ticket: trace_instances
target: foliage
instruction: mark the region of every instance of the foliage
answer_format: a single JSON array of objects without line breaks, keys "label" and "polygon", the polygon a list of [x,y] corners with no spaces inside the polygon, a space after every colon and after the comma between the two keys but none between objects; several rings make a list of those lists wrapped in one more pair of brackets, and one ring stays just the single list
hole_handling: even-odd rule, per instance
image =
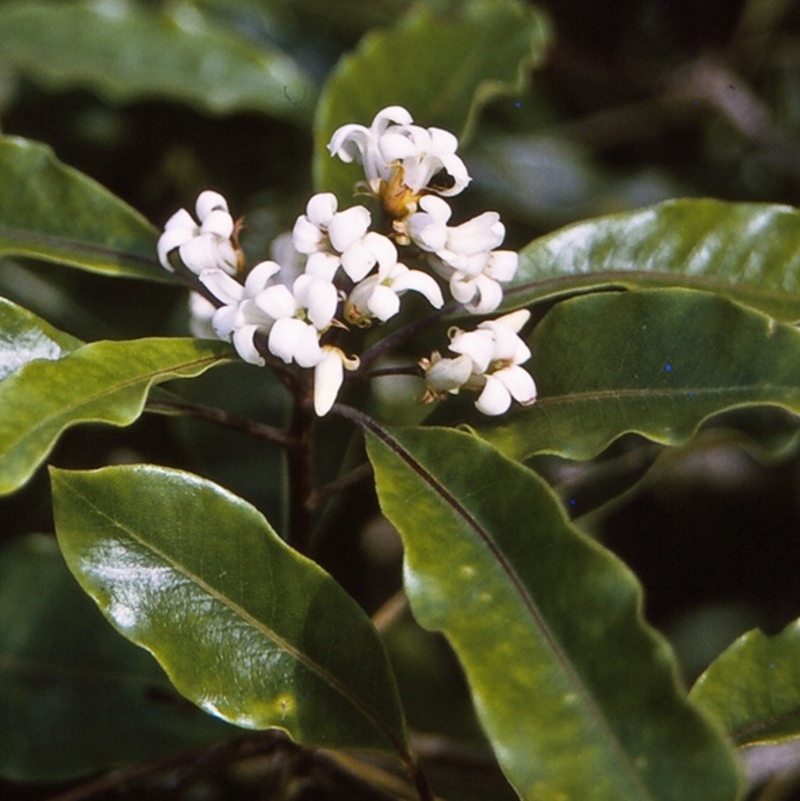
[{"label": "foliage", "polygon": [[702,3],[691,9],[706,38],[677,25],[681,4],[632,0],[618,10],[523,0],[324,2],[88,0],[6,0],[0,4],[0,447],[0,793],[9,798],[171,797],[321,799],[598,799],[730,801],[797,797],[800,772],[796,503],[800,400],[800,240],[797,79],[789,57],[800,19],[788,2]]}]

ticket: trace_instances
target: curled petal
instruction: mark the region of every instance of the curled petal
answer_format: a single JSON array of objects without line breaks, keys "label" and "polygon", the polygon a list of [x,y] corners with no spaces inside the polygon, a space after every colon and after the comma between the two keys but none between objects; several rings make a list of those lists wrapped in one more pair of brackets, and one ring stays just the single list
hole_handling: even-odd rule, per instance
[{"label": "curled petal", "polygon": [[267,288],[258,294],[255,299],[255,304],[266,314],[274,320],[281,320],[285,318],[293,318],[297,310],[297,305],[294,297],[289,288],[282,284],[277,284]]},{"label": "curled petal", "polygon": [[281,359],[288,364],[292,362],[296,351],[299,347],[300,340],[305,336],[310,326],[297,318],[291,317],[277,320],[270,330],[268,341],[268,347],[271,353]]},{"label": "curled petal", "polygon": [[459,225],[449,229],[447,246],[449,250],[458,253],[468,255],[489,251],[501,244],[505,236],[505,226],[501,223],[498,212],[485,212]]},{"label": "curled petal", "polygon": [[327,226],[336,212],[338,204],[336,196],[332,193],[317,193],[310,198],[306,207],[306,215],[309,221],[318,227]]},{"label": "curled petal", "polygon": [[312,254],[318,250],[324,241],[324,234],[319,227],[309,220],[304,214],[297,218],[292,231],[292,243],[296,251],[302,254]]},{"label": "curled petal", "polygon": [[245,287],[229,275],[218,269],[208,269],[202,271],[199,275],[200,282],[220,301],[226,305],[234,305],[241,301],[245,295]]},{"label": "curled petal", "polygon": [[209,215],[214,211],[221,211],[225,213],[229,212],[227,201],[221,194],[211,190],[205,190],[198,195],[195,205],[195,209],[198,219],[204,222]]},{"label": "curled petal", "polygon": [[308,311],[308,318],[318,331],[324,330],[329,326],[335,314],[338,303],[338,293],[334,284],[321,277],[302,273],[295,281],[293,285],[293,291],[296,303]]},{"label": "curled petal", "polygon": [[197,229],[193,227],[190,229],[176,225],[165,229],[158,240],[157,247],[158,259],[162,266],[169,271],[173,271],[173,267],[169,262],[168,257],[169,253],[193,238]]},{"label": "curled petal", "polygon": [[367,302],[367,307],[374,316],[383,322],[386,321],[398,313],[400,309],[400,301],[396,292],[391,288],[382,284],[377,284],[371,293]]},{"label": "curled petal", "polygon": [[269,260],[257,263],[249,272],[245,281],[245,292],[250,297],[254,297],[261,291],[268,287],[270,279],[281,270],[281,265],[274,261]]},{"label": "curled petal", "polygon": [[219,339],[225,341],[229,341],[235,329],[237,308],[231,305],[226,305],[216,310],[212,318],[212,327]]},{"label": "curled petal", "polygon": [[400,274],[393,278],[391,286],[393,291],[400,294],[408,290],[416,291],[424,296],[434,308],[439,309],[445,304],[440,287],[433,277],[421,271],[405,269]]},{"label": "curled petal", "polygon": [[531,316],[531,312],[526,309],[518,309],[518,310],[508,313],[496,319],[495,322],[499,323],[509,328],[517,334],[529,320]]},{"label": "curled petal", "polygon": [[236,350],[239,355],[245,362],[259,366],[265,365],[265,360],[256,347],[254,343],[255,336],[259,329],[258,325],[246,325],[235,331],[233,335],[233,343]]},{"label": "curled petal", "polygon": [[535,402],[537,395],[537,389],[533,378],[528,372],[521,367],[517,366],[511,366],[497,371],[492,374],[494,378],[501,382],[506,388],[513,399],[524,405],[529,405]]},{"label": "curled petal", "polygon": [[450,276],[449,286],[452,297],[458,302],[464,304],[468,304],[474,298],[478,291],[476,279],[466,276],[459,272],[455,272]]},{"label": "curled petal", "polygon": [[494,337],[491,331],[482,329],[469,332],[457,331],[451,340],[450,348],[453,352],[467,355],[472,360],[475,373],[484,373],[494,357]]},{"label": "curled petal", "polygon": [[499,380],[492,375],[486,376],[486,383],[475,404],[477,409],[486,415],[495,416],[505,413],[511,405],[511,395],[505,385]]},{"label": "curled petal", "polygon": [[204,219],[200,229],[202,234],[211,234],[225,240],[229,239],[232,235],[235,228],[233,218],[227,212],[217,209],[210,212]]},{"label": "curled petal", "polygon": [[366,149],[370,136],[369,129],[362,125],[354,124],[350,124],[339,127],[334,133],[327,147],[331,155],[339,158],[346,163],[350,163],[356,160],[360,161]]},{"label": "curled petal", "polygon": [[364,236],[368,229],[371,222],[371,215],[368,209],[362,206],[354,206],[334,215],[328,226],[328,234],[332,247],[341,254],[350,246]]},{"label": "curled petal", "polygon": [[397,262],[397,250],[389,238],[375,232],[369,232],[345,251],[342,255],[341,260],[342,267],[350,278],[354,281],[361,281],[378,263],[380,275],[385,275]]},{"label": "curled petal", "polygon": [[477,289],[478,300],[466,303],[466,307],[471,313],[478,314],[486,314],[491,312],[498,308],[502,300],[503,292],[499,283],[485,275],[481,274],[476,277],[473,281],[473,286]]},{"label": "curled petal", "polygon": [[479,325],[480,329],[491,331],[494,337],[494,347],[493,360],[498,360],[514,364],[521,364],[528,360],[531,355],[529,348],[511,327],[505,325],[498,320],[484,322]]},{"label": "curled petal", "polygon": [[225,257],[227,253],[220,250],[219,244],[212,235],[201,235],[192,238],[180,245],[179,252],[181,260],[187,269],[199,275],[203,270],[222,269],[232,274],[233,266],[225,263]]}]

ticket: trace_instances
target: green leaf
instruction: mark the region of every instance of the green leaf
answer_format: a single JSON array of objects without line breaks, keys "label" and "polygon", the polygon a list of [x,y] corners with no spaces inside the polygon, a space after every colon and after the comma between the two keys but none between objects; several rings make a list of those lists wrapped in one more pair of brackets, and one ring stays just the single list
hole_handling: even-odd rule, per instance
[{"label": "green leaf", "polygon": [[779,742],[800,737],[800,686],[797,679],[800,660],[800,623],[794,622],[777,635],[769,636],[758,630],[750,631],[739,638],[709,666],[693,687],[691,693],[692,700],[718,720],[738,747]]},{"label": "green leaf", "polygon": [[232,352],[228,344],[214,341],[172,338],[152,338],[120,342],[106,341],[87,344],[57,361],[39,360],[30,362],[0,383],[0,473],[0,493],[12,492],[26,482],[49,453],[61,433],[70,426],[91,421],[126,427],[141,415],[149,391],[152,386],[171,379],[193,377],[228,360]]},{"label": "green leaf", "polygon": [[128,638],[153,652],[181,693],[209,712],[239,726],[256,729],[275,727],[285,730],[297,741],[306,745],[379,749],[406,755],[404,724],[389,663],[376,632],[364,613],[322,568],[288,548],[254,507],[212,483],[190,474],[151,466],[123,466],[92,472],[52,471],[56,530],[69,567],[111,622]]},{"label": "green leaf", "polygon": [[53,537],[35,535],[12,542],[0,551],[0,676],[0,775],[19,781],[52,781],[85,774],[117,765],[158,759],[196,745],[231,736],[236,731],[200,713],[176,694],[154,659],[113,632],[69,574]]},{"label": "green leaf", "polygon": [[157,232],[144,218],[94,181],[60,162],[47,146],[14,137],[0,137],[0,236],[0,256],[27,256],[109,275],[166,282],[174,280],[158,264],[156,256]]},{"label": "green leaf", "polygon": [[157,12],[130,0],[102,0],[95,2],[32,2],[28,0],[0,6],[0,61],[47,86],[60,87],[87,86],[113,102],[158,98],[183,102],[220,115],[252,109],[290,120],[307,120],[314,103],[314,91],[308,77],[291,58],[273,46],[257,41],[226,27],[218,18],[207,16],[187,3],[169,4],[171,11]]},{"label": "green leaf", "polygon": [[530,341],[534,356],[527,364],[537,383],[540,397],[534,406],[510,415],[496,426],[478,425],[477,432],[513,458],[521,460],[537,453],[553,453],[572,459],[591,459],[622,434],[633,431],[661,444],[676,445],[687,441],[706,418],[732,408],[769,404],[800,413],[800,330],[718,296],[684,288],[584,295],[555,305],[536,328]]},{"label": "green leaf", "polygon": [[29,311],[15,304],[6,298],[0,297],[0,382],[27,363],[34,360],[56,360],[81,346],[82,342],[76,338],[55,328]]},{"label": "green leaf", "polygon": [[595,289],[679,286],[717,292],[751,305],[780,319],[791,321],[800,320],[800,212],[790,207],[764,204],[727,203],[715,200],[672,200],[648,208],[580,222],[530,242],[520,253],[520,266],[514,280],[507,287],[503,308],[512,309]]},{"label": "green leaf", "polygon": [[336,192],[340,199],[351,198],[354,184],[364,176],[358,166],[346,165],[331,157],[326,147],[335,128],[351,122],[368,126],[379,109],[392,105],[405,105],[419,125],[441,127],[467,138],[482,107],[490,100],[502,94],[521,93],[526,85],[528,69],[542,61],[550,36],[547,21],[535,7],[517,0],[470,0],[457,4],[446,14],[438,14],[419,3],[393,28],[368,32],[354,52],[343,57],[328,80],[319,101],[315,123],[314,173],[316,189]]},{"label": "green leaf", "polygon": [[424,627],[444,632],[463,664],[480,717],[507,777],[523,799],[618,799],[731,800],[736,796],[737,772],[727,744],[684,697],[676,678],[676,665],[668,645],[642,619],[640,585],[620,561],[571,525],[548,487],[538,476],[468,434],[446,429],[386,429],[368,421],[368,453],[374,467],[381,508],[403,537],[405,548],[405,581],[414,614]]}]

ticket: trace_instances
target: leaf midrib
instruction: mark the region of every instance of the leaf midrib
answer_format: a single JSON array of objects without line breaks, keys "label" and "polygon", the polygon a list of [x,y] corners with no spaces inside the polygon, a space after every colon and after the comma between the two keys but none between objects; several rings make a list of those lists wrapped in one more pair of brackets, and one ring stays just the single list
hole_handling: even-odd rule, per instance
[{"label": "leaf midrib", "polygon": [[398,753],[403,760],[408,761],[408,754],[406,748],[380,716],[337,678],[323,667],[282,638],[276,631],[254,616],[243,607],[204,580],[185,565],[171,557],[155,545],[143,539],[135,532],[98,507],[94,503],[67,482],[61,482],[64,486],[89,507],[96,514],[108,520],[109,524],[122,532],[166,563],[169,567],[179,573],[267,638],[289,654],[310,671],[320,677],[362,714],[386,739]]},{"label": "leaf midrib", "polygon": [[559,665],[576,692],[584,700],[584,707],[595,721],[616,754],[620,763],[624,765],[634,784],[640,788],[643,798],[652,799],[653,797],[616,734],[610,727],[588,688],[579,675],[573,668],[568,658],[544,619],[535,601],[530,595],[511,564],[498,548],[484,528],[470,512],[393,437],[374,420],[365,416],[361,422],[403,461],[447,503],[460,518],[470,526],[501,567],[532,619],[536,628],[540,631]]}]

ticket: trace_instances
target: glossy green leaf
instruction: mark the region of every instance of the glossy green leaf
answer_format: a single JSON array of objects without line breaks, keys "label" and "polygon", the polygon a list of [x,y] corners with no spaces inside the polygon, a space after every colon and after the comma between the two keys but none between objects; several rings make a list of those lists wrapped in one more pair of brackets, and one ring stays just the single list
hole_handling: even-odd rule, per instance
[{"label": "glossy green leaf", "polygon": [[548,487],[537,475],[467,434],[447,429],[386,429],[368,421],[368,444],[382,510],[404,537],[406,585],[414,616],[426,627],[444,632],[463,664],[480,717],[506,775],[523,799],[620,799],[733,801],[737,790],[737,771],[727,744],[685,698],[677,683],[675,662],[667,643],[643,622],[641,590],[634,576],[611,554],[572,526]]},{"label": "glossy green leaf", "polygon": [[352,196],[353,185],[364,177],[360,168],[332,158],[325,147],[335,129],[343,124],[356,123],[368,126],[379,109],[392,105],[405,105],[420,126],[439,126],[466,138],[482,106],[498,95],[522,92],[529,69],[543,59],[549,39],[549,27],[538,9],[519,0],[466,0],[439,14],[419,3],[391,29],[370,31],[352,54],[344,56],[325,85],[316,113],[314,165],[315,184],[319,190],[334,191],[344,204]]},{"label": "glossy green leaf", "polygon": [[336,747],[374,748],[406,755],[404,724],[389,664],[377,633],[362,610],[320,567],[288,548],[254,507],[211,482],[187,473],[150,466],[123,466],[92,472],[52,471],[56,528],[63,552],[72,571],[111,622],[128,638],[153,652],[181,693],[209,712],[239,726],[256,729],[279,727],[303,744]]},{"label": "glossy green leaf", "polygon": [[691,691],[691,698],[700,706],[717,718],[738,747],[777,742],[800,737],[800,683],[798,679],[798,666],[800,662],[800,623],[794,622],[777,635],[769,636],[758,630],[750,631],[739,638],[714,661],[697,681]]},{"label": "glossy green leaf", "polygon": [[660,443],[674,445],[687,441],[707,417],[732,408],[769,404],[800,413],[800,330],[714,294],[682,289],[615,293],[600,293],[571,299],[553,307],[536,328],[530,341],[534,356],[527,364],[538,384],[539,398],[534,406],[509,415],[495,426],[479,425],[477,431],[514,459],[524,459],[536,453],[553,453],[573,459],[592,458],[623,433],[634,432]]},{"label": "glossy green leaf", "polygon": [[157,98],[182,102],[219,114],[252,109],[291,120],[305,120],[313,107],[314,88],[298,65],[287,55],[265,42],[258,42],[227,27],[217,18],[207,16],[187,3],[171,4],[161,13],[132,0],[101,0],[78,2],[27,0],[0,6],[0,62],[48,86],[61,87],[86,86],[114,101],[126,101]]},{"label": "glossy green leaf", "polygon": [[710,199],[672,200],[647,208],[577,223],[533,241],[521,250],[519,271],[505,294],[504,308],[515,308],[594,289],[680,286],[717,292],[748,304],[789,322],[800,319],[800,211],[787,206],[762,204],[728,203]]},{"label": "glossy green leaf", "polygon": [[56,360],[81,346],[82,342],[76,338],[55,328],[31,312],[17,305],[5,298],[0,297],[0,381],[19,369],[25,364],[34,360]]},{"label": "glossy green leaf", "polygon": [[119,636],[108,626],[67,570],[54,538],[41,534],[14,541],[0,550],[0,776],[23,781],[53,781],[124,764],[158,759],[193,746],[231,736],[236,731],[205,715],[179,697],[154,659]]},{"label": "glossy green leaf", "polygon": [[80,423],[97,422],[120,426],[129,425],[141,415],[149,390],[152,386],[171,379],[193,377],[230,359],[232,351],[228,344],[214,341],[172,338],[154,338],[120,342],[106,341],[88,344],[55,361],[39,360],[30,362],[0,383],[0,473],[0,493],[11,492],[26,482],[49,453],[59,436],[66,428]]},{"label": "glossy green leaf", "polygon": [[28,256],[110,275],[159,281],[172,281],[170,275],[159,266],[156,256],[157,231],[144,218],[94,181],[60,162],[47,146],[14,137],[0,137],[0,256]]}]

